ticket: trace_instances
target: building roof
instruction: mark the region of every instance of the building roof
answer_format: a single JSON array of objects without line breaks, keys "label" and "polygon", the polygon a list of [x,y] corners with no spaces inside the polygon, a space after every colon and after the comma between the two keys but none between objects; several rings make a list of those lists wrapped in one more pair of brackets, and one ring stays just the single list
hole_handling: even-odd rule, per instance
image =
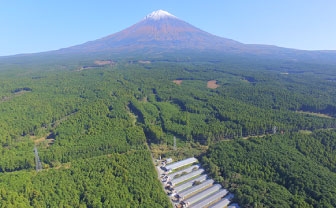
[{"label": "building roof", "polygon": [[[231,199],[235,196],[232,194],[228,194],[228,195],[223,198],[223,199],[209,207],[210,208],[221,208],[226,207],[231,203]],[[229,207],[232,206],[231,204]],[[232,208],[234,208],[233,206]]]},{"label": "building roof", "polygon": [[165,168],[167,171],[170,170],[174,170],[181,167],[197,162],[198,162],[196,158],[192,157],[193,158],[188,158],[184,160],[173,163],[165,166]]},{"label": "building roof", "polygon": [[207,180],[198,185],[194,186],[179,193],[177,192],[180,198],[184,199],[204,189],[213,185],[214,181],[215,180],[210,179],[208,180]]},{"label": "building roof", "polygon": [[193,208],[206,207],[210,204],[217,201],[218,200],[219,200],[227,194],[229,192],[225,189],[220,189],[220,190],[214,193],[203,199],[190,207]]},{"label": "building roof", "polygon": [[178,193],[188,188],[192,187],[194,182],[197,181],[202,182],[206,180],[207,179],[207,175],[202,175],[198,177],[189,181],[178,186],[174,187],[175,192]]},{"label": "building roof", "polygon": [[212,186],[211,187],[200,192],[196,194],[185,200],[184,199],[184,203],[189,204],[187,205],[191,205],[212,194],[217,191],[221,189],[221,185],[217,184],[216,184]]},{"label": "building roof", "polygon": [[176,184],[178,184],[184,181],[186,181],[192,178],[202,174],[204,171],[204,169],[199,169],[195,171],[193,171],[187,174],[171,180],[171,184],[174,186]]},{"label": "building roof", "polygon": [[174,161],[173,160],[172,158],[167,158],[166,161],[166,163],[170,163]]},{"label": "building roof", "polygon": [[184,172],[189,173],[192,171],[193,171],[194,167],[195,169],[199,169],[200,166],[198,165],[194,165],[192,166],[191,166],[185,169],[169,174],[168,175],[168,176],[170,179],[174,179],[175,176],[180,174]]},{"label": "building roof", "polygon": [[216,203],[209,207],[210,208],[220,208],[227,207],[230,203],[231,201],[225,198],[222,199]]}]

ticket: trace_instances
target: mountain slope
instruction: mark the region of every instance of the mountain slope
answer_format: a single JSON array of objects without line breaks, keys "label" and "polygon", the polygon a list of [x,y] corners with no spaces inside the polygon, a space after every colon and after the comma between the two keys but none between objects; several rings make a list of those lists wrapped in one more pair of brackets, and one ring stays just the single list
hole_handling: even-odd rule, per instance
[{"label": "mountain slope", "polygon": [[[160,54],[167,53],[179,54],[184,53],[189,57],[192,53],[208,53],[225,54],[237,56],[247,56],[253,59],[257,58],[276,59],[293,62],[302,62],[324,64],[336,64],[336,51],[308,51],[291,49],[268,45],[249,44],[245,44],[229,39],[216,36],[197,28],[167,12],[162,10],[157,10],[146,16],[139,22],[121,31],[97,40],[86,42],[86,43],[58,50],[41,53],[38,55],[45,55],[55,57],[61,55],[67,59],[73,55],[80,56],[85,55],[85,59],[92,58],[97,54],[101,57],[110,58],[111,54],[129,54],[134,53],[149,57]],[[35,54],[15,57],[23,58],[28,57],[29,61]],[[5,61],[2,57],[0,60]]]},{"label": "mountain slope", "polygon": [[85,51],[90,52],[128,50],[132,51],[142,49],[152,49],[156,48],[161,49],[195,49],[202,50],[207,49],[218,50],[222,50],[223,48],[231,50],[242,49],[244,48],[244,44],[228,39],[218,37],[201,30],[179,19],[166,11],[158,10],[146,16],[144,19],[128,28],[119,32],[97,40],[88,42],[83,44],[60,50],[68,53],[69,51],[76,52]]},{"label": "mountain slope", "polygon": [[329,63],[336,64],[336,51],[309,51],[290,49],[267,45],[245,44],[229,39],[216,36],[199,29],[167,12],[162,10],[158,10],[153,12],[137,23],[117,33],[99,39],[75,46],[58,50],[56,53],[60,54],[83,53],[87,54],[94,53],[107,53],[112,52],[117,53],[128,52],[139,52],[145,54],[182,51],[207,52],[212,52],[239,55],[251,55],[261,57],[283,59],[296,62],[299,61],[325,63]]}]

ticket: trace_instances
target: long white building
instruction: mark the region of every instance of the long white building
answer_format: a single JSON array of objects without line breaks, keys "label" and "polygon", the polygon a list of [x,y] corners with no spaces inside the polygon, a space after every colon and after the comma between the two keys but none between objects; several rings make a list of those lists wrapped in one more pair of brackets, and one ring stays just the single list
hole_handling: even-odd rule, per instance
[{"label": "long white building", "polygon": [[174,192],[176,193],[180,193],[180,192],[192,187],[195,181],[203,182],[204,181],[207,179],[207,175],[202,175],[198,177],[189,181],[178,186],[174,187]]},{"label": "long white building", "polygon": [[199,201],[212,194],[216,192],[222,188],[221,185],[217,184],[216,184],[212,186],[211,187],[200,192],[183,201],[186,206],[190,206]]},{"label": "long white building", "polygon": [[[228,192],[226,189],[221,189],[213,194],[212,194],[207,197],[196,203],[189,207],[194,208],[199,208],[208,207],[210,204],[215,202],[219,200],[225,196]],[[221,208],[223,208],[222,206]]]},{"label": "long white building", "polygon": [[188,158],[184,160],[180,161],[167,165],[164,167],[163,168],[167,171],[172,171],[174,170],[182,167],[188,165],[198,162],[198,160],[196,158],[192,157],[193,158]]},{"label": "long white building", "polygon": [[187,174],[174,179],[170,181],[171,185],[174,186],[175,186],[175,185],[188,180],[192,178],[202,174],[205,170],[203,169],[199,169],[195,171],[193,171]]},{"label": "long white building", "polygon": [[168,174],[168,180],[172,180],[176,177],[175,176],[179,175],[183,173],[189,173],[193,171],[194,170],[200,169],[198,168],[201,166],[197,165],[193,165],[185,169],[179,171],[173,172],[175,173]]},{"label": "long white building", "polygon": [[[160,173],[161,181],[167,193],[171,198],[173,205],[178,205],[183,207],[194,208],[239,208],[238,204],[232,202],[234,195],[229,193],[227,189],[223,189],[220,184],[214,184],[215,180],[209,179],[204,169],[203,170],[195,157],[165,165],[168,161],[161,163],[159,174]],[[163,169],[164,173],[161,171]]]},{"label": "long white building", "polygon": [[222,199],[216,203],[209,207],[210,208],[221,208],[226,207],[230,204],[232,199],[234,196],[233,194],[229,194]]},{"label": "long white building", "polygon": [[214,181],[215,180],[210,179],[208,180],[207,180],[198,185],[192,187],[181,192],[177,192],[177,194],[181,200],[183,200],[190,196],[207,188],[208,188],[213,185]]}]

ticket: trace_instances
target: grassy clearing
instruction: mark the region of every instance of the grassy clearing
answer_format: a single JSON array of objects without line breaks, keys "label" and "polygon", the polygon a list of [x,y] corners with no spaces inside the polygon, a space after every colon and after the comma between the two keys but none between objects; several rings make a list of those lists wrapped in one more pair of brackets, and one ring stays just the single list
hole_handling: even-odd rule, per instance
[{"label": "grassy clearing", "polygon": [[299,111],[295,111],[298,113],[309,115],[315,116],[323,118],[329,118],[331,119],[334,118],[326,114],[316,113],[311,112]]},{"label": "grassy clearing", "polygon": [[173,80],[174,83],[178,85],[181,85],[183,81],[184,80]]},{"label": "grassy clearing", "polygon": [[214,89],[218,88],[220,86],[218,85],[216,80],[211,80],[207,82],[207,88]]}]

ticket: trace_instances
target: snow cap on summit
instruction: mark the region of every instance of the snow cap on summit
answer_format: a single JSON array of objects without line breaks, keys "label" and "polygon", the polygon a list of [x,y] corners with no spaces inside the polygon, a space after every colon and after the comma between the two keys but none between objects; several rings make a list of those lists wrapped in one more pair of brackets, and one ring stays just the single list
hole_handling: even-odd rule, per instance
[{"label": "snow cap on summit", "polygon": [[166,11],[162,10],[158,10],[156,11],[155,11],[149,14],[144,18],[146,19],[150,19],[159,20],[165,18],[177,18],[177,17],[173,15]]}]

